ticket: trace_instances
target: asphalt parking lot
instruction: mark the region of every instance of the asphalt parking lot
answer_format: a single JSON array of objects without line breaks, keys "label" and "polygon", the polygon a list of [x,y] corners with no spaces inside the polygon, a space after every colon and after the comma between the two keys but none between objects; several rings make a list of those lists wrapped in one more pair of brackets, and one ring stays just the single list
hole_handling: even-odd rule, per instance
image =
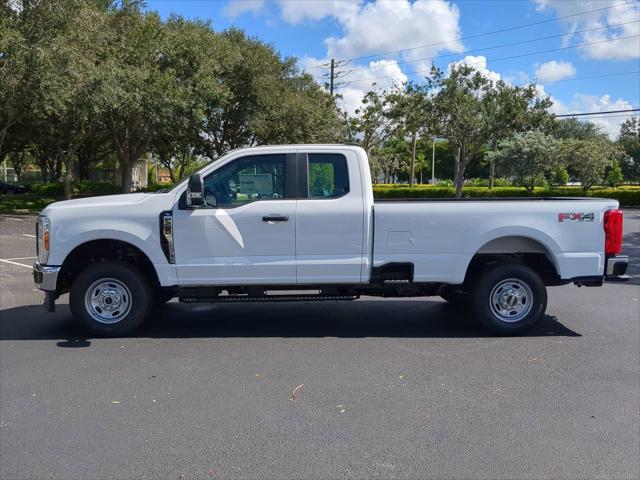
[{"label": "asphalt parking lot", "polygon": [[[505,478],[640,478],[640,210],[625,210],[624,250],[632,256],[631,282],[595,288],[557,287],[549,289],[548,317],[531,333],[519,338],[493,338],[485,335],[464,313],[437,298],[392,300],[366,298],[350,303],[265,304],[192,306],[171,302],[134,337],[122,339],[87,338],[72,324],[66,297],[61,297],[56,314],[46,314],[40,306],[42,295],[32,287],[30,266],[34,252],[34,217],[0,216],[0,479],[79,478]],[[291,401],[292,390],[300,385],[295,401]]]}]

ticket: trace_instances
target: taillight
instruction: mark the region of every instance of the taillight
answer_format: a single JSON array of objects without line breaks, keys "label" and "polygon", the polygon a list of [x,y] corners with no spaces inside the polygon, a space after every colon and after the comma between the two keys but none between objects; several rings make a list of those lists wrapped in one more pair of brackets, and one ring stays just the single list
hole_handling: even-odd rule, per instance
[{"label": "taillight", "polygon": [[615,255],[621,253],[622,247],[623,223],[623,215],[622,211],[615,209],[617,210],[609,210],[605,212],[604,219],[605,241],[605,255]]}]

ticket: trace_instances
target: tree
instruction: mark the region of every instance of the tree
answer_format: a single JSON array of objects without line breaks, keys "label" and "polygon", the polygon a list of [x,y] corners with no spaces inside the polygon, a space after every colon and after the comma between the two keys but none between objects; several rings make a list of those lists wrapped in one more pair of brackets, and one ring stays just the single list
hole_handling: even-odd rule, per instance
[{"label": "tree", "polygon": [[575,118],[562,118],[564,119],[557,120],[551,126],[551,132],[555,138],[564,140],[569,139],[587,140],[598,139],[606,139],[607,136],[598,125],[588,121],[582,121]]},{"label": "tree", "polygon": [[177,88],[175,72],[163,63],[165,42],[163,25],[158,14],[143,12],[138,4],[124,2],[122,7],[109,12],[105,28],[107,35],[100,58],[98,81],[100,94],[94,104],[108,134],[118,160],[122,192],[131,192],[132,169],[142,158],[149,148],[155,135],[173,119],[175,110],[181,106],[181,90]]},{"label": "tree", "polygon": [[172,16],[167,20],[164,30],[160,68],[173,74],[173,87],[172,96],[174,101],[166,112],[167,120],[159,123],[151,139],[149,148],[162,165],[168,169],[172,182],[179,181],[193,166],[198,164],[197,157],[204,140],[200,134],[203,124],[205,103],[220,94],[221,88],[216,80],[219,68],[217,56],[213,55],[217,47],[217,40],[209,24],[205,22],[188,21],[180,17]]},{"label": "tree", "polygon": [[563,160],[570,168],[575,178],[581,182],[584,193],[592,186],[603,182],[606,170],[616,162],[622,155],[621,150],[616,146],[606,139],[592,139],[586,140],[570,139],[562,142],[561,155]]},{"label": "tree", "polygon": [[612,166],[608,170],[606,174],[606,183],[615,188],[617,188],[623,182],[624,178],[621,167],[619,162],[614,162]]},{"label": "tree", "polygon": [[410,187],[414,185],[415,181],[416,147],[419,136],[423,133],[435,134],[434,115],[435,114],[433,101],[429,95],[428,85],[416,84],[409,81],[403,88],[389,94],[388,99],[390,106],[388,116],[396,123],[399,134],[410,138],[410,152],[411,156],[409,180]]},{"label": "tree", "polygon": [[498,140],[514,133],[527,131],[541,127],[550,122],[550,116],[545,110],[551,105],[549,99],[537,99],[534,86],[518,87],[510,86],[501,81],[495,82],[465,64],[452,67],[449,76],[433,67],[428,83],[438,91],[435,101],[440,133],[455,148],[454,177],[457,198],[461,197],[466,170],[469,165],[488,142],[492,141],[495,147]]},{"label": "tree", "polygon": [[222,90],[204,100],[204,119],[202,131],[205,141],[202,153],[209,158],[215,158],[232,149],[259,144],[280,143],[293,143],[334,142],[342,138],[341,121],[333,99],[307,74],[300,74],[295,59],[289,58],[282,60],[272,47],[247,36],[241,30],[231,29],[218,34],[218,46],[208,54],[219,58],[219,69],[216,79]]},{"label": "tree", "polygon": [[499,149],[489,154],[500,170],[507,175],[515,177],[518,184],[525,187],[528,191],[532,192],[535,186],[558,166],[558,152],[559,142],[553,138],[539,131],[533,131],[523,134],[517,134],[513,138],[499,142]]},{"label": "tree", "polygon": [[46,86],[47,62],[51,48],[50,35],[55,32],[61,6],[48,4],[34,0],[24,0],[19,4],[4,0],[0,4],[0,158],[2,158],[3,146],[10,129],[30,114],[33,108],[38,102]]},{"label": "tree", "polygon": [[629,118],[622,124],[620,134],[618,138],[618,143],[625,153],[621,163],[621,168],[625,179],[636,182],[640,181],[640,117],[635,116]]},{"label": "tree", "polygon": [[467,65],[452,66],[449,76],[445,76],[443,72],[434,67],[428,82],[438,90],[435,100],[440,133],[455,148],[454,169],[455,194],[457,198],[461,198],[465,175],[465,170],[475,154],[492,136],[492,125],[489,110],[491,103],[489,95],[492,84],[490,80]]},{"label": "tree", "polygon": [[[499,79],[489,90],[485,100],[488,104],[487,110],[492,134],[491,138],[492,150],[496,150],[498,141],[518,133],[530,131],[551,125],[554,117],[547,111],[552,104],[550,97],[538,98],[535,85],[519,86],[512,86]],[[489,188],[493,187],[495,168],[494,162],[490,162],[489,173]]]},{"label": "tree", "polygon": [[370,156],[373,149],[385,142],[394,132],[395,126],[389,117],[388,107],[388,103],[386,99],[386,92],[381,92],[369,91],[364,96],[362,100],[362,106],[356,110],[356,116],[352,119],[351,130],[351,135],[355,141],[357,139],[359,143]]}]

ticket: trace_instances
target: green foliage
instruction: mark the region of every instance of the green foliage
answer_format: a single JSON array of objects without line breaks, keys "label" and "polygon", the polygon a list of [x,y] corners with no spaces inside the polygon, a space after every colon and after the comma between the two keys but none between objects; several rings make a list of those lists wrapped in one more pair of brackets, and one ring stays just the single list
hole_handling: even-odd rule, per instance
[{"label": "green foliage", "polygon": [[621,166],[623,174],[626,180],[640,182],[640,117],[635,116],[626,120],[622,125],[620,135],[618,139],[618,144],[625,153],[621,162]]},{"label": "green foliage", "polygon": [[563,165],[557,164],[551,170],[547,175],[547,179],[550,184],[556,186],[562,186],[566,185],[569,181],[569,174],[567,170]]},{"label": "green foliage", "polygon": [[[479,178],[472,178],[465,181],[465,186],[472,187],[489,187],[489,179]],[[513,186],[514,182],[508,178],[494,178],[494,187],[508,187]],[[453,183],[450,184],[453,185]]]},{"label": "green foliage", "polygon": [[460,65],[452,69],[448,77],[441,71],[433,69],[428,85],[437,92],[434,99],[436,113],[438,134],[446,138],[456,151],[454,163],[454,178],[456,185],[456,196],[460,197],[464,181],[465,171],[470,163],[476,158],[476,154],[490,141],[494,142],[511,134],[539,127],[549,120],[547,109],[551,104],[548,99],[538,99],[534,85],[515,87],[508,85],[502,81],[493,82],[478,71],[466,65]]},{"label": "green foliage", "polygon": [[523,186],[532,191],[535,186],[546,182],[545,175],[551,174],[558,166],[558,142],[554,139],[539,131],[533,131],[524,134],[520,134],[499,143],[499,150],[488,154],[497,165],[500,172],[505,175],[514,177],[518,185]]},{"label": "green foliage", "polygon": [[186,175],[199,165],[203,156],[211,160],[234,148],[259,144],[335,142],[345,137],[334,100],[308,74],[300,73],[294,58],[283,58],[270,46],[235,29],[215,33],[209,23],[173,16],[163,21],[157,13],[147,9],[142,1],[33,0],[22,2],[23,9],[12,9],[7,2],[0,2],[0,162],[6,145],[14,152],[31,151],[45,181],[59,181],[64,171],[70,184],[72,172],[78,172],[81,178],[88,178],[90,166],[100,162],[118,163],[123,191],[130,191],[132,169],[150,152],[169,170],[174,181]]},{"label": "green foliage", "polygon": [[25,194],[23,195],[0,195],[0,213],[27,213],[38,212],[44,209],[48,205],[59,199],[35,194]]},{"label": "green foliage", "polygon": [[603,183],[606,170],[614,164],[623,155],[618,147],[605,138],[595,138],[597,139],[584,140],[570,139],[562,142],[560,152],[561,157],[573,177],[579,180],[585,193],[591,186]]},{"label": "green foliage", "polygon": [[[80,181],[72,183],[71,189],[73,196],[84,196],[105,195],[114,194],[119,192],[119,188],[112,183],[106,182],[97,182]],[[65,193],[64,189],[65,187],[63,183],[48,183],[44,184],[40,183],[36,183],[30,186],[32,193],[38,195],[46,197],[56,197],[63,196]]]},{"label": "green foliage", "polygon": [[323,197],[325,191],[332,191],[334,187],[334,174],[333,165],[329,163],[313,163],[309,162],[309,195],[313,197]]},{"label": "green foliage", "polygon": [[563,119],[555,121],[551,128],[551,134],[556,138],[562,140],[576,139],[577,140],[583,140],[606,139],[606,135],[598,125],[588,121],[582,121],[575,118],[563,118]]},{"label": "green foliage", "polygon": [[612,166],[608,171],[606,175],[606,179],[605,180],[608,185],[615,188],[621,185],[624,179],[623,173],[619,162],[615,162]]}]

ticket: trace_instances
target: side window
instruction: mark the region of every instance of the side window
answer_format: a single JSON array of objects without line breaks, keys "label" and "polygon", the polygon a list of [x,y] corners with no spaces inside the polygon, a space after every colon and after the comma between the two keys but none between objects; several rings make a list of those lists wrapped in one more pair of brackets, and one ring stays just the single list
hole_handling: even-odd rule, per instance
[{"label": "side window", "polygon": [[204,179],[205,199],[208,207],[231,208],[243,205],[254,201],[268,199],[284,199],[285,173],[285,155],[258,155],[239,158],[207,175]]},{"label": "side window", "polygon": [[309,198],[316,199],[341,197],[349,192],[349,180],[347,164],[345,157],[339,154],[308,154],[308,186]]}]

